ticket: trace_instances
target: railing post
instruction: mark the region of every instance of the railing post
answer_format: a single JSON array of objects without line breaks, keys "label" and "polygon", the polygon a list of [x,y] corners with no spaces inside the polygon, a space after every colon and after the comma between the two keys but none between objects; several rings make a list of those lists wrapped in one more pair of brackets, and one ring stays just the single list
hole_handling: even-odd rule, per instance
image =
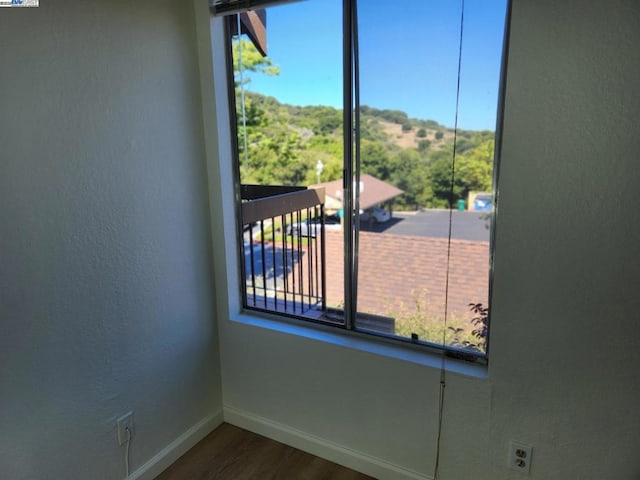
[{"label": "railing post", "polygon": [[324,208],[324,204],[320,204],[321,226],[321,260],[322,264],[321,271],[321,285],[322,311],[325,312],[326,310],[326,242],[325,223]]}]

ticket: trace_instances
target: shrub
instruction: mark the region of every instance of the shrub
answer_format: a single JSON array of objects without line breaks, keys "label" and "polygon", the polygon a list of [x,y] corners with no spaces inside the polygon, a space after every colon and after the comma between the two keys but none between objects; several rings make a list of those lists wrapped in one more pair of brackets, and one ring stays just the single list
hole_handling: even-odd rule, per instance
[{"label": "shrub", "polygon": [[[469,339],[465,329],[461,327],[453,327],[449,326],[448,328],[454,335],[451,345],[468,349],[480,352],[486,352],[486,341],[488,333],[488,307],[484,307],[482,303],[470,303],[469,305],[471,312],[476,315],[471,319],[471,323],[476,327],[472,330],[471,335],[476,339]],[[468,338],[459,338],[463,334]]]},{"label": "shrub", "polygon": [[409,305],[402,304],[389,307],[386,315],[395,318],[395,334],[407,338],[413,338],[438,344],[442,343],[443,337],[446,345],[456,346],[475,351],[484,353],[486,345],[488,309],[481,304],[470,304],[470,309],[476,316],[470,321],[476,328],[470,332],[465,327],[469,325],[469,321],[462,316],[450,315],[447,322],[448,326],[445,333],[442,314],[434,312],[428,302],[428,292],[423,289],[413,291],[413,304]]},{"label": "shrub", "polygon": [[423,128],[421,128],[417,131],[416,136],[420,138],[425,138],[427,135],[427,133],[425,129]]},{"label": "shrub", "polygon": [[418,142],[418,150],[420,151],[424,151],[428,149],[431,145],[431,141],[429,140],[422,140]]}]

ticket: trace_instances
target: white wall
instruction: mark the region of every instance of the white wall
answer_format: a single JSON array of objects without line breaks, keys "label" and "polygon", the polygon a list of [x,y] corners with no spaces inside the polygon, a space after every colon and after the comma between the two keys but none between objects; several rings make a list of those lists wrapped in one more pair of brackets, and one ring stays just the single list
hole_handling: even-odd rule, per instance
[{"label": "white wall", "polygon": [[490,421],[491,460],[500,460],[507,438],[521,438],[537,446],[534,478],[640,479],[640,408],[640,366],[638,292],[640,269],[636,251],[640,241],[640,212],[635,208],[640,182],[638,119],[640,110],[640,4],[634,0],[547,2],[516,1],[514,6],[500,192],[500,211],[497,237],[492,365],[492,401]]},{"label": "white wall", "polygon": [[[592,1],[514,0],[507,88],[495,266],[495,288],[492,309],[491,360],[487,379],[450,374],[447,385],[441,473],[443,480],[523,478],[506,469],[507,444],[512,438],[535,446],[532,479],[639,479],[640,403],[638,296],[640,269],[636,251],[640,241],[640,214],[636,207],[640,181],[638,117],[640,110],[640,5],[634,0]],[[392,478],[427,478],[433,469],[438,373],[432,368],[237,321],[220,321],[225,418],[373,473]],[[214,237],[219,272],[226,258],[224,238],[221,232]],[[219,218],[229,213],[221,210],[224,197],[217,200]],[[221,301],[235,294],[219,290]],[[225,188],[219,178],[214,190]]]},{"label": "white wall", "polygon": [[[133,471],[173,442],[188,441],[212,426],[221,409],[217,340],[215,332],[209,215],[193,3],[179,0],[107,1],[102,0],[42,1],[39,8],[0,10],[0,479],[115,479],[124,477],[124,449],[115,445],[115,417],[133,409],[137,432],[130,449]],[[197,429],[190,438],[180,437],[191,428]]]},{"label": "white wall", "polygon": [[[122,450],[115,445],[114,419],[133,408],[137,429],[132,450],[133,468],[140,466],[190,428],[216,416],[221,404],[213,308],[206,179],[202,158],[215,147],[216,136],[211,129],[203,142],[193,13],[190,2],[174,0],[44,2],[39,9],[3,9],[0,13],[0,440],[0,477],[14,479],[123,477]],[[599,2],[514,0],[506,105],[493,309],[492,354],[488,379],[449,374],[443,442],[442,480],[523,478],[504,469],[507,442],[513,438],[536,446],[531,479],[636,479],[640,474],[640,412],[637,288],[640,270],[634,251],[640,240],[640,215],[633,207],[640,175],[638,163],[640,7],[632,0]],[[433,465],[438,374],[433,368],[269,329],[225,320],[221,324],[225,417],[360,468],[399,477],[428,477]],[[214,219],[232,216],[222,195],[226,175],[214,161],[209,170]],[[215,278],[224,279],[228,239],[214,222]],[[218,291],[221,300],[228,297],[223,280]]]}]

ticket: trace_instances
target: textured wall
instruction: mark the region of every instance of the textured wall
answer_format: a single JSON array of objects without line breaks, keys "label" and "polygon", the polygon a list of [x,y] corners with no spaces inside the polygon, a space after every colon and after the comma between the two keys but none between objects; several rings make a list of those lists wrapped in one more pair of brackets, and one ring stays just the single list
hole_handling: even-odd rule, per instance
[{"label": "textured wall", "polygon": [[[2,478],[122,478],[122,450],[115,445],[114,417],[131,408],[136,412],[137,437],[132,452],[134,468],[220,406],[212,310],[207,207],[193,19],[190,3],[177,1],[105,2],[93,1],[48,2],[38,9],[4,9],[0,18],[0,361],[0,473]],[[633,0],[601,2],[515,0],[507,92],[493,308],[492,357],[488,380],[449,375],[442,464],[443,480],[523,478],[505,469],[507,441],[514,438],[536,446],[531,479],[636,479],[640,466],[635,450],[640,443],[640,389],[636,299],[640,268],[634,253],[640,239],[640,217],[632,207],[639,180],[638,151],[640,8]],[[429,474],[432,466],[438,375],[433,368],[226,320],[222,324],[225,404],[238,412],[253,414],[402,467]],[[212,171],[213,218],[232,219],[227,198],[217,197],[226,174]],[[217,279],[224,278],[225,248],[221,231],[216,228]]]},{"label": "textured wall", "polygon": [[640,212],[634,207],[640,181],[638,120],[640,109],[640,4],[634,1],[575,2],[514,2],[504,136],[497,243],[492,366],[493,402],[490,422],[492,458],[500,460],[510,437],[518,438],[537,446],[533,478],[640,479],[640,463],[636,452],[640,442],[640,364],[638,310],[639,264],[636,251],[640,241]]},{"label": "textured wall", "polygon": [[79,1],[41,2],[38,9],[3,9],[0,13],[0,339],[0,477],[4,479],[112,479],[124,477],[124,450],[115,444],[115,417],[132,409],[137,431],[131,448],[132,468],[137,468],[188,429],[221,409],[217,352],[213,314],[211,256],[195,32],[192,3],[176,0],[120,2]]},{"label": "textured wall", "polygon": [[[640,461],[635,451],[640,443],[640,359],[637,304],[640,269],[636,251],[640,241],[640,214],[635,206],[640,181],[638,119],[640,108],[640,5],[634,0],[592,1],[514,0],[505,111],[491,340],[492,353],[488,380],[450,375],[447,389],[441,470],[443,480],[523,478],[506,468],[508,441],[514,439],[535,445],[532,479],[639,479]],[[438,373],[434,369],[278,331],[234,321],[222,321],[223,388],[225,403],[238,419],[255,416],[389,462],[428,475],[432,472],[436,419]]]}]

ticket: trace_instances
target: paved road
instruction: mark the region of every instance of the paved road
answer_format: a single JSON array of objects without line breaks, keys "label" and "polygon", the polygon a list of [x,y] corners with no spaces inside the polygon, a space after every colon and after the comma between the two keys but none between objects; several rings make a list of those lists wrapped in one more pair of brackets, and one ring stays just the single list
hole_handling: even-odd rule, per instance
[{"label": "paved road", "polygon": [[[394,212],[391,220],[383,224],[374,224],[371,229],[368,222],[361,224],[361,230],[402,235],[444,238],[448,237],[449,221],[449,210],[427,210],[415,213]],[[489,241],[490,234],[489,227],[489,220],[484,218],[483,213],[466,211],[462,212],[452,211],[452,238],[475,241]]]}]

